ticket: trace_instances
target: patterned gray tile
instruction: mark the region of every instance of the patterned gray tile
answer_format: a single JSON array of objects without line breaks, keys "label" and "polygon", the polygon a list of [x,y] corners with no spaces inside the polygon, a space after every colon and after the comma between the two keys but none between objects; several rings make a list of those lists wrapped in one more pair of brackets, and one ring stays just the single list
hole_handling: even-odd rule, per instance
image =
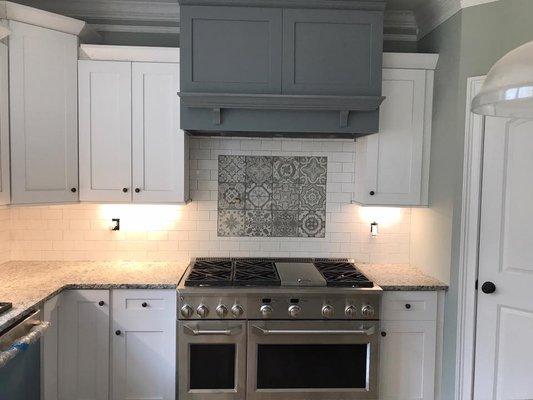
[{"label": "patterned gray tile", "polygon": [[236,209],[240,210],[244,209],[245,201],[245,183],[219,183],[218,194],[218,209],[221,210]]},{"label": "patterned gray tile", "polygon": [[245,236],[264,237],[268,237],[272,236],[272,211],[254,210],[246,210],[245,215]]},{"label": "patterned gray tile", "polygon": [[298,217],[298,211],[273,211],[272,230],[272,236],[277,237],[297,237],[298,235],[299,220]]},{"label": "patterned gray tile", "polygon": [[260,210],[271,209],[272,203],[272,184],[270,183],[257,184],[253,182],[246,182],[246,197],[245,210]]},{"label": "patterned gray tile", "polygon": [[287,182],[295,184],[299,182],[300,172],[300,168],[299,157],[274,157],[273,166],[273,181],[276,183],[283,183]]},{"label": "patterned gray tile", "polygon": [[302,210],[326,210],[326,186],[318,184],[302,184],[300,187],[299,208]]},{"label": "patterned gray tile", "polygon": [[246,156],[246,181],[256,183],[256,184],[271,183],[272,181],[273,161],[272,157],[268,156]]},{"label": "patterned gray tile", "polygon": [[321,238],[325,237],[325,228],[326,220],[325,211],[300,211],[299,218],[299,237],[310,237]]},{"label": "patterned gray tile", "polygon": [[223,155],[219,155],[218,160],[218,182],[245,182],[246,175],[245,174],[245,156]]},{"label": "patterned gray tile", "polygon": [[300,157],[300,182],[303,184],[326,184],[327,180],[327,157],[310,156],[308,157]]},{"label": "patterned gray tile", "polygon": [[299,206],[300,190],[300,185],[296,183],[285,182],[283,183],[274,183],[273,187],[272,200],[272,210],[298,210]]},{"label": "patterned gray tile", "polygon": [[218,215],[217,234],[221,237],[240,237],[244,235],[245,211],[241,210],[219,210]]}]

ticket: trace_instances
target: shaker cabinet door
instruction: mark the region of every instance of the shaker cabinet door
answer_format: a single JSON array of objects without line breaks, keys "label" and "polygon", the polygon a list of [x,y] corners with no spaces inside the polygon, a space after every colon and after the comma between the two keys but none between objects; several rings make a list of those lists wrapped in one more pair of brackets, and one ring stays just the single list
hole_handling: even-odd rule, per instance
[{"label": "shaker cabinet door", "polygon": [[80,201],[95,201],[130,202],[131,198],[131,63],[127,62],[97,61],[79,60],[79,126],[80,178]]},{"label": "shaker cabinet door", "polygon": [[8,47],[4,44],[0,42],[0,205],[9,204],[10,202],[10,177],[9,132],[9,96]]},{"label": "shaker cabinet door", "polygon": [[134,62],[132,66],[132,141],[133,201],[141,203],[180,203],[186,201],[185,187],[186,149],[186,135],[179,127],[179,98],[176,94],[179,90],[179,63],[140,63]]},{"label": "shaker cabinet door", "polygon": [[70,202],[78,200],[77,86],[76,82],[78,41],[76,36],[10,20],[9,52],[11,144],[12,202],[16,204],[52,202]]}]

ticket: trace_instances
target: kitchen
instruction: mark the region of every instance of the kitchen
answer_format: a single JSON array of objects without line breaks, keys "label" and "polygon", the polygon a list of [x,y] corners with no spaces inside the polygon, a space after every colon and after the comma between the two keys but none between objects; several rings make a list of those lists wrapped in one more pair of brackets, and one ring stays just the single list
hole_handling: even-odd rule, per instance
[{"label": "kitchen", "polygon": [[[505,54],[533,38],[527,17],[533,10],[524,0],[464,2],[443,6],[441,1],[238,1],[114,1],[81,2],[27,0],[0,4],[0,163],[1,169],[0,262],[0,399],[445,399],[532,398],[533,389],[526,375],[530,364],[528,270],[531,213],[523,201],[531,196],[531,185],[512,185],[528,168],[530,102],[526,89],[533,78],[517,67],[530,49]],[[521,84],[518,97],[496,103],[502,81]],[[499,21],[498,30],[485,25],[484,21]],[[499,208],[507,218],[491,218]],[[517,364],[523,372],[509,372]]]}]

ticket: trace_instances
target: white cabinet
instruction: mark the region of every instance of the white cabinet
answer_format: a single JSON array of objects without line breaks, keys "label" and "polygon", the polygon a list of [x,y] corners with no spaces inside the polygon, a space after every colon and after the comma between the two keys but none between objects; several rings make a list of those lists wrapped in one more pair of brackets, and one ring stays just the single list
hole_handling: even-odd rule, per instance
[{"label": "white cabinet", "polygon": [[80,60],[79,65],[78,85],[79,95],[79,145],[80,175],[80,201],[86,201],[131,202],[131,63],[123,62],[91,61]]},{"label": "white cabinet", "polygon": [[172,290],[114,290],[112,295],[113,301],[113,338],[112,375],[113,399],[117,400],[136,399],[152,399],[171,400],[175,399],[176,373],[176,292]]},{"label": "white cabinet", "polygon": [[72,202],[78,200],[77,83],[77,56],[78,38],[74,35],[43,28],[19,22],[9,21],[10,34],[9,39],[9,68],[11,159],[11,191],[12,203]]},{"label": "white cabinet", "polygon": [[387,292],[383,294],[380,348],[380,400],[430,400],[435,398],[437,339],[437,292]]},{"label": "white cabinet", "polygon": [[378,133],[357,139],[356,148],[356,177],[354,197],[355,202],[365,205],[428,206],[428,190],[433,89],[433,69],[397,68],[384,68],[383,73],[382,93],[385,98],[380,108],[380,127]]},{"label": "white cabinet", "polygon": [[182,203],[188,200],[188,166],[187,139],[185,133],[179,129],[179,63],[142,63],[136,62],[79,60],[79,97],[80,173],[80,201],[134,202],[141,203]]},{"label": "white cabinet", "polygon": [[61,294],[59,318],[58,347],[58,364],[59,400],[107,400],[109,391],[109,351],[110,347],[109,314],[109,290],[70,290]]},{"label": "white cabinet", "polygon": [[0,42],[0,205],[9,204],[10,202],[10,172],[9,149],[9,85],[8,62],[8,47],[4,44]]}]

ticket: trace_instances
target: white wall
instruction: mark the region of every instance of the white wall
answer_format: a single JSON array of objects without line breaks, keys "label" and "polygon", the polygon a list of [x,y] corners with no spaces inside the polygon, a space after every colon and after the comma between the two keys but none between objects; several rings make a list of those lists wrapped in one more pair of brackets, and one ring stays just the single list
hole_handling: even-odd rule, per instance
[{"label": "white wall", "polygon": [[[51,206],[11,207],[11,259],[50,260],[181,260],[196,256],[300,256],[351,257],[363,262],[390,263],[409,263],[410,209],[364,209],[350,203],[353,184],[355,144],[353,140],[309,140],[191,138],[191,193],[193,201],[186,206],[80,204]],[[277,155],[319,155],[328,156],[327,213],[326,238],[217,238],[217,200],[218,154]],[[369,237],[369,223],[375,219],[380,223],[380,236],[374,240]],[[122,230],[116,233],[109,230],[111,218],[121,218]]]}]

